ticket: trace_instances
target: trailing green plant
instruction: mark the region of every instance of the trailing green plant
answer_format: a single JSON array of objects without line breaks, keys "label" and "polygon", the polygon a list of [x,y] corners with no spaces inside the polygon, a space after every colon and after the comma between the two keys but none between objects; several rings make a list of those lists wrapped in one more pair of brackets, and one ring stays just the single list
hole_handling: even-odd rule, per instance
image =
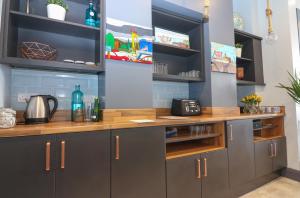
[{"label": "trailing green plant", "polygon": [[292,97],[292,98],[296,103],[300,104],[300,80],[299,76],[295,73],[293,76],[291,73],[287,73],[289,74],[290,85],[284,85],[281,83],[278,84],[280,85],[276,87],[280,88],[285,89],[290,97]]},{"label": "trailing green plant", "polygon": [[243,48],[243,44],[239,43],[236,43],[235,46],[237,48]]},{"label": "trailing green plant", "polygon": [[60,6],[64,8],[65,8],[66,11],[68,11],[68,5],[63,1],[65,0],[49,0],[47,1],[47,5],[50,4],[55,4]]}]

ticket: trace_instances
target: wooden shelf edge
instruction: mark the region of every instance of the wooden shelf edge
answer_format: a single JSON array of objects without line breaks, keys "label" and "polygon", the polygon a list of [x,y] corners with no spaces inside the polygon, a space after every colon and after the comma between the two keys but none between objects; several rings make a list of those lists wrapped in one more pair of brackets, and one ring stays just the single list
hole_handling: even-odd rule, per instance
[{"label": "wooden shelf edge", "polygon": [[[188,152],[190,151],[183,152],[185,151],[180,152],[176,152],[179,154],[170,153],[169,155],[167,152],[166,156],[166,160],[168,160],[184,157],[198,154],[210,152],[220,150],[222,150],[226,148],[222,146],[207,146],[205,147],[199,147],[199,150],[197,151],[192,151]],[[193,150],[195,150],[194,148]]]},{"label": "wooden shelf edge", "polygon": [[197,140],[211,138],[218,137],[222,135],[221,133],[217,133],[213,134],[210,134],[201,136],[199,135],[200,136],[195,136],[179,137],[167,138],[166,142],[167,144],[179,142],[189,141],[193,140]]},{"label": "wooden shelf edge", "polygon": [[272,140],[285,137],[286,136],[273,136],[271,137],[254,137],[254,143],[266,141]]}]

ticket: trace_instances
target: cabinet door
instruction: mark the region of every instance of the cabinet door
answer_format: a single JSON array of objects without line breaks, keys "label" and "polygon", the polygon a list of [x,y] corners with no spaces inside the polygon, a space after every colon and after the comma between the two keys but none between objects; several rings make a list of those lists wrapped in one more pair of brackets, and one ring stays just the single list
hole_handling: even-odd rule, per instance
[{"label": "cabinet door", "polygon": [[203,163],[202,166],[202,198],[221,198],[228,197],[229,195],[228,169],[228,162],[227,149],[226,149],[218,151],[212,152],[200,155]]},{"label": "cabinet door", "polygon": [[55,190],[56,198],[81,198],[85,197],[90,198],[109,198],[110,194],[110,134],[106,131],[101,131],[103,132],[79,133],[69,134],[57,136],[56,154],[58,159],[57,167],[55,172],[56,186]]},{"label": "cabinet door", "polygon": [[273,164],[272,150],[274,147],[274,145],[272,141],[261,141],[263,142],[259,142],[255,143],[255,176],[258,177],[266,175],[272,172],[272,162]]},{"label": "cabinet door", "polygon": [[[53,138],[49,136],[31,136],[29,137],[7,138],[0,139],[0,160],[1,158],[0,167],[0,197],[11,198],[53,198],[54,194],[54,180],[53,163],[47,163],[46,164],[46,159],[50,162],[53,158]],[[47,164],[49,165],[50,170],[46,169]]]},{"label": "cabinet door", "polygon": [[146,128],[139,128],[116,130],[112,130],[112,149],[111,192],[111,198],[166,198],[165,185],[165,136],[164,129],[160,127],[148,127]]},{"label": "cabinet door", "polygon": [[274,146],[275,144],[274,151],[274,155],[275,155],[273,159],[273,170],[276,171],[284,168],[287,167],[287,154],[286,141],[286,137],[282,137],[275,140],[273,140]]},{"label": "cabinet door", "polygon": [[239,186],[244,184],[253,179],[255,174],[254,171],[254,154],[253,131],[253,125],[252,120],[241,120],[237,121],[232,121],[228,122],[227,129],[228,145],[229,167],[229,175],[230,183],[231,187]]},{"label": "cabinet door", "polygon": [[201,162],[200,155],[194,155],[194,156],[178,158],[169,160],[167,160],[166,168],[167,170],[167,198],[181,198],[185,197],[190,198],[201,198]]}]

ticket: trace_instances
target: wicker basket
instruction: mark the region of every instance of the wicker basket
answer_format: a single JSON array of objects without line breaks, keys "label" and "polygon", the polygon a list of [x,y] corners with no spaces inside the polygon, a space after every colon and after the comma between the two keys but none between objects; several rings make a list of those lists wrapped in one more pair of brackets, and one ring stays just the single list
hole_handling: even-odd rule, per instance
[{"label": "wicker basket", "polygon": [[21,53],[23,58],[31,59],[48,60],[55,60],[57,55],[57,50],[49,45],[37,42],[22,42],[22,44],[20,48]]}]

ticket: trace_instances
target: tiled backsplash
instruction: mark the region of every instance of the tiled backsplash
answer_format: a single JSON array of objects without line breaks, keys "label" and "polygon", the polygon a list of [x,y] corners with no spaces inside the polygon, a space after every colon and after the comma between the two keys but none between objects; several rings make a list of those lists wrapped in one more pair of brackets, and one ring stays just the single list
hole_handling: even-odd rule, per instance
[{"label": "tiled backsplash", "polygon": [[153,84],[153,107],[158,108],[169,108],[171,107],[172,99],[175,98],[189,98],[189,84],[187,83],[164,82],[161,81],[154,81]]},{"label": "tiled backsplash", "polygon": [[[48,94],[57,97],[59,104],[59,109],[70,109],[71,105],[71,95],[74,89],[76,84],[80,85],[83,92],[88,98],[98,96],[98,76],[96,75],[81,74],[67,73],[58,72],[38,71],[34,70],[12,69],[11,88],[11,105],[13,109],[20,110],[24,110],[26,107],[26,103],[18,102],[18,94],[30,95],[33,94]],[[104,76],[100,76],[100,82],[104,81],[103,80]],[[105,89],[100,87],[100,91],[101,90]]]}]

